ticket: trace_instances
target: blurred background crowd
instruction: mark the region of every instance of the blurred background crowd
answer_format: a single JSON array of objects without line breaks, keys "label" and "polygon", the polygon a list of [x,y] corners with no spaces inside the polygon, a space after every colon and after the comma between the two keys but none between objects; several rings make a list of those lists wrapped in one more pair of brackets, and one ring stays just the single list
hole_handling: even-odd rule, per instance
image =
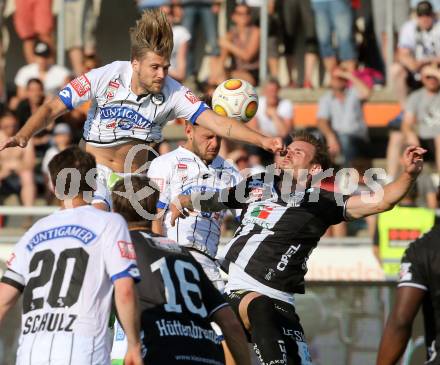
[{"label": "blurred background crowd", "polygon": [[[440,23],[436,20],[440,10],[440,1],[390,0],[268,0],[267,39],[262,44],[261,0],[145,0],[117,2],[104,0],[0,0],[0,140],[14,134],[47,98],[51,97],[74,77],[116,59],[128,59],[128,28],[145,8],[160,7],[167,13],[174,29],[174,47],[169,75],[198,91],[199,95],[210,95],[220,82],[231,77],[242,78],[257,86],[260,98],[258,114],[248,125],[267,135],[283,137],[288,143],[290,132],[304,125],[297,125],[296,111],[301,100],[311,101],[317,105],[307,117],[313,122],[307,127],[326,141],[336,168],[355,167],[360,177],[357,193],[367,190],[364,173],[373,166],[384,167],[391,181],[400,171],[399,157],[405,146],[415,144],[425,147],[430,165],[406,204],[419,207],[437,208],[437,175],[440,165]],[[56,204],[48,186],[47,167],[51,157],[68,146],[80,142],[88,104],[56,120],[54,124],[39,133],[25,149],[10,149],[0,153],[0,199],[2,203],[15,194],[23,206],[33,206],[38,201],[49,204]],[[273,162],[275,157],[255,147],[223,141],[221,155],[232,160],[240,170],[264,166]],[[399,108],[386,125],[381,126],[382,140],[377,144],[377,133],[372,135],[364,113],[365,104],[381,100],[381,96]],[[363,223],[336,226],[329,235],[337,236],[367,234],[373,237],[377,229],[376,217]],[[168,152],[180,144],[179,132],[157,147],[160,153]],[[343,189],[330,179],[324,185],[329,189]],[[261,65],[260,52],[267,54],[267,65]],[[175,121],[170,128],[179,128],[185,121]],[[260,68],[268,68],[262,81]]]}]

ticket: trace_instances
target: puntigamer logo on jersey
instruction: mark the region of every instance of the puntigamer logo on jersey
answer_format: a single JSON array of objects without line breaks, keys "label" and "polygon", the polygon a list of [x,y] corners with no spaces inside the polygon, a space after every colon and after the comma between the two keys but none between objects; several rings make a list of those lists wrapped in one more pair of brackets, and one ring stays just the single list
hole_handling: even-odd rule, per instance
[{"label": "puntigamer logo on jersey", "polygon": [[154,123],[147,119],[133,109],[126,107],[105,107],[100,109],[100,120],[116,120],[121,119],[118,123],[118,127],[124,130],[128,130],[134,128],[140,128],[144,129],[149,127]]},{"label": "puntigamer logo on jersey", "polygon": [[30,252],[36,246],[46,241],[55,239],[66,238],[74,238],[80,241],[85,244],[88,244],[96,238],[96,234],[88,229],[77,225],[70,225],[66,226],[61,226],[42,231],[34,235],[26,247]]}]

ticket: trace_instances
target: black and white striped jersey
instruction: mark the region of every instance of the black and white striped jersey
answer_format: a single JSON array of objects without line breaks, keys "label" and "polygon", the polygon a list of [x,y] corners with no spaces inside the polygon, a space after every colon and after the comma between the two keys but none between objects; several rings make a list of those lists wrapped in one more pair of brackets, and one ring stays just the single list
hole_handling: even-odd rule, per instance
[{"label": "black and white striped jersey", "polygon": [[137,139],[147,142],[157,142],[162,140],[162,128],[167,122],[176,118],[182,118],[194,123],[202,112],[208,108],[206,104],[198,99],[191,91],[167,75],[160,94],[135,95],[131,90],[132,66],[129,61],[116,61],[107,65],[90,71],[74,79],[61,90],[58,95],[68,109],[73,109],[91,99],[92,103],[84,127],[83,139],[96,146],[111,146],[124,143],[128,139]]},{"label": "black and white striped jersey", "polygon": [[8,264],[8,268],[1,281],[23,291],[23,306],[21,334],[17,354],[17,365],[50,364],[60,365],[73,364],[108,364],[110,360],[110,344],[108,340],[108,322],[110,314],[113,289],[113,282],[126,277],[139,278],[134,251],[126,223],[120,215],[99,210],[91,206],[60,210],[38,221],[31,228],[16,245]]},{"label": "black and white striped jersey", "polygon": [[249,178],[230,190],[227,197],[226,206],[233,208],[242,208],[241,223],[233,238],[219,254],[225,261],[226,266],[231,262],[250,276],[266,286],[280,291],[294,293],[304,293],[304,276],[307,271],[307,259],[328,227],[344,220],[344,209],[347,196],[317,188],[310,188],[306,190],[282,193],[281,188],[282,176],[271,177],[263,173]]}]

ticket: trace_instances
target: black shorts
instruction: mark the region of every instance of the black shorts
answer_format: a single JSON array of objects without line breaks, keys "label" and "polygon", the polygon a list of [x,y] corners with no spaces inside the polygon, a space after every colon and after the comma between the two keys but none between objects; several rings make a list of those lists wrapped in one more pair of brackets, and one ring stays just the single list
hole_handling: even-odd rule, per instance
[{"label": "black shorts", "polygon": [[434,139],[425,139],[419,138],[421,147],[427,150],[427,151],[423,157],[424,159],[424,161],[434,162],[435,160],[435,144]]},{"label": "black shorts", "polygon": [[[279,340],[283,340],[285,344],[285,349],[289,360],[286,362],[289,364],[312,364],[306,359],[310,359],[310,355],[305,337],[304,332],[294,306],[283,301],[271,298],[272,303],[276,314],[276,319],[274,325],[281,329],[282,336]],[[250,291],[242,290],[237,290],[225,295],[233,310],[241,321],[239,313],[239,305],[241,301]],[[241,322],[249,343],[252,343],[251,336],[253,335],[248,331],[247,331],[242,322]],[[252,322],[252,318],[248,319]]]},{"label": "black shorts", "polygon": [[21,182],[19,176],[14,173],[11,174],[4,179],[0,181],[0,196],[7,196],[13,194],[19,194],[21,190]]}]

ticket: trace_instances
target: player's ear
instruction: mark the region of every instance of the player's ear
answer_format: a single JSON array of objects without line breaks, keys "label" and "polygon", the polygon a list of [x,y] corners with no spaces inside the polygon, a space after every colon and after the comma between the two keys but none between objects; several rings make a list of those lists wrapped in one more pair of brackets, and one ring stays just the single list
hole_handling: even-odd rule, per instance
[{"label": "player's ear", "polygon": [[55,195],[55,188],[51,177],[49,177],[48,185],[49,191]]},{"label": "player's ear", "polygon": [[191,140],[193,139],[194,126],[189,122],[185,122],[185,133],[188,139]]},{"label": "player's ear", "polygon": [[139,70],[139,60],[135,59],[132,59],[131,64],[132,62],[132,65],[133,71],[138,72]]}]

